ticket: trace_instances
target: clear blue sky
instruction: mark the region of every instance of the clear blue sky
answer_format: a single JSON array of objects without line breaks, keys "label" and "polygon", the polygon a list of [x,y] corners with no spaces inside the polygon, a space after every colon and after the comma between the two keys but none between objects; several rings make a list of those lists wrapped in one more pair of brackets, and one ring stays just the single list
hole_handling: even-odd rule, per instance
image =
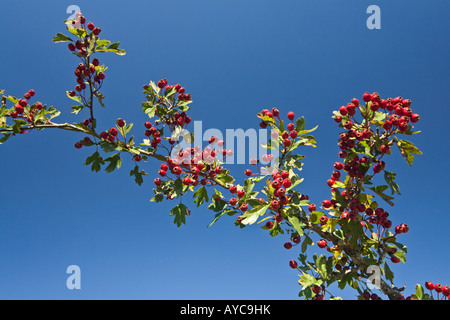
[{"label": "clear blue sky", "polygon": [[[407,263],[392,266],[397,286],[407,285],[409,295],[417,282],[432,281],[450,285],[449,262],[448,166],[449,150],[448,136],[450,69],[449,52],[450,2],[441,0],[423,1],[330,1],[204,0],[174,1],[8,1],[1,4],[2,46],[0,64],[0,87],[18,97],[31,88],[36,90],[36,99],[63,110],[61,121],[77,121],[77,117],[70,114],[71,101],[64,94],[74,86],[73,71],[78,61],[68,53],[65,44],[53,44],[51,40],[55,32],[65,32],[66,7],[77,4],[85,16],[103,29],[103,38],[121,42],[127,56],[105,55],[99,56],[109,67],[104,88],[107,109],[98,111],[100,126],[110,126],[120,116],[139,126],[145,119],[140,106],[143,100],[142,85],[163,78],[183,84],[195,99],[190,116],[210,128],[251,128],[259,125],[255,115],[263,108],[276,106],[284,113],[292,110],[306,118],[307,126],[319,125],[316,135],[319,148],[302,150],[307,155],[301,188],[316,204],[330,195],[326,184],[339,150],[336,143],[339,130],[331,119],[332,111],[365,92],[377,91],[384,97],[401,95],[413,101],[412,108],[422,116],[417,128],[423,131],[412,140],[425,154],[417,158],[413,169],[398,154],[391,156],[387,165],[397,172],[401,193],[390,212],[394,224],[406,222],[411,230],[400,239],[408,246]],[[240,230],[233,225],[233,218],[224,218],[211,228],[206,228],[214,215],[205,208],[193,208],[186,225],[177,229],[168,213],[173,203],[149,204],[158,164],[150,161],[144,184],[139,188],[129,176],[131,161],[125,161],[121,170],[113,174],[93,173],[82,164],[92,150],[77,150],[72,146],[80,137],[72,133],[48,131],[18,137],[1,146],[0,171],[2,184],[0,218],[0,299],[296,299],[299,289],[297,274],[287,264],[298,252],[282,248],[286,237],[272,238],[257,226]],[[81,267],[81,290],[67,290],[65,268],[73,264]],[[381,30],[368,30],[366,8],[373,3],[381,7]],[[238,178],[246,166],[234,165],[232,170]],[[343,298],[353,299],[353,291],[340,292]]]}]

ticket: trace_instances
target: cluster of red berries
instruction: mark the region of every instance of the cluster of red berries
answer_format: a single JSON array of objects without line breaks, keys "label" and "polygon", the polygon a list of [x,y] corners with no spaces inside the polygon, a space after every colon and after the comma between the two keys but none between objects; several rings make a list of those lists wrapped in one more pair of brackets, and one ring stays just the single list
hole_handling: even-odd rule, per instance
[{"label": "cluster of red berries", "polygon": [[89,66],[87,66],[81,62],[76,68],[74,72],[76,79],[77,84],[74,90],[69,91],[69,95],[72,97],[76,96],[78,92],[79,93],[86,89],[86,83],[94,85],[94,87],[99,86],[105,78],[105,75],[103,71],[97,72],[96,67],[99,66],[99,60],[96,58],[94,58]]},{"label": "cluster of red berries", "polygon": [[[72,21],[72,27],[74,27],[78,29],[88,30],[92,32],[92,34],[96,37],[100,34],[101,30],[100,28],[96,27],[95,26],[92,22],[89,22],[86,26],[86,20],[84,16],[80,13],[76,13],[76,19]],[[78,40],[74,42],[76,43],[69,43],[68,46],[69,50],[78,54],[81,56],[85,56],[87,55],[86,48],[90,47],[90,43],[87,39],[84,43],[80,40]]]},{"label": "cluster of red berries", "polygon": [[42,110],[43,106],[40,102],[37,102],[30,106],[29,106],[29,110],[24,109],[30,104],[29,103],[30,99],[35,95],[35,91],[31,88],[29,91],[25,93],[23,99],[19,99],[19,101],[14,105],[14,109],[15,110],[10,113],[11,118],[15,119],[21,117],[22,117],[27,120],[28,123],[34,123],[34,115],[41,110]]},{"label": "cluster of red berries", "polygon": [[[198,184],[205,185],[209,183],[208,179],[213,178],[223,172],[223,167],[217,164],[219,153],[223,156],[232,156],[233,154],[232,150],[227,150],[223,148],[224,144],[224,140],[218,140],[216,136],[209,139],[210,144],[202,150],[199,145],[179,151],[177,154],[167,159],[166,163],[163,163],[160,167],[158,174],[162,177],[168,176],[168,173],[175,175],[175,178],[180,178],[183,174],[182,183],[185,185],[197,186]],[[154,181],[156,186],[160,186],[163,182],[159,177]]]},{"label": "cluster of red berries", "polygon": [[91,141],[90,137],[86,136],[84,139],[79,141],[75,143],[75,148],[80,149],[83,147],[81,146],[89,146],[93,144],[92,139]]},{"label": "cluster of red berries", "polygon": [[439,294],[442,293],[442,299],[446,299],[447,300],[449,299],[450,291],[450,286],[448,285],[444,285],[444,286],[438,283],[434,284],[430,281],[428,281],[425,283],[425,287],[429,290],[432,296],[434,290],[437,294],[437,299],[439,299]]},{"label": "cluster of red berries", "polygon": [[[170,113],[163,119],[165,124],[173,131],[175,125],[179,126],[184,127],[189,124],[193,120],[184,112],[180,112],[177,111]],[[167,79],[162,79],[158,81],[157,86],[161,89],[165,89],[165,93],[175,88],[177,95],[175,95],[175,99],[179,101],[191,101],[191,95],[186,93],[185,92],[185,88],[179,84],[173,85],[168,85]],[[144,124],[145,128],[144,135],[151,139],[150,145],[156,149],[161,142],[161,132],[150,122],[145,122]],[[168,139],[169,144],[172,145],[176,142],[171,139]]]},{"label": "cluster of red berries", "polygon": [[[283,140],[283,144],[286,148],[290,146],[295,138],[297,138],[298,133],[295,129],[295,124],[291,121],[293,121],[295,117],[295,113],[291,111],[286,115],[291,122],[287,126],[288,131],[284,131],[280,134]],[[266,109],[262,110],[262,115],[266,117],[272,118],[272,119],[280,121],[279,114],[279,110],[276,108],[272,108],[272,112]],[[260,124],[260,127],[264,129],[267,128],[268,124],[264,119]],[[272,132],[272,137],[276,139],[278,138],[278,132]]]},{"label": "cluster of red berries", "polygon": [[273,198],[270,203],[270,208],[275,211],[277,211],[283,206],[289,204],[292,199],[291,197],[286,195],[286,189],[292,186],[292,182],[289,177],[289,173],[286,171],[282,171],[280,172],[276,170],[271,173],[272,177],[271,185],[273,188],[273,195],[272,193]]},{"label": "cluster of red berries", "polygon": [[176,89],[174,90],[178,93],[178,97],[177,97],[179,101],[190,101],[191,99],[191,95],[185,92],[185,88],[180,85],[181,84],[172,85],[168,85],[168,80],[164,78],[157,82],[159,83],[157,84],[160,89],[164,89],[165,86],[165,93],[168,92],[174,88]]}]

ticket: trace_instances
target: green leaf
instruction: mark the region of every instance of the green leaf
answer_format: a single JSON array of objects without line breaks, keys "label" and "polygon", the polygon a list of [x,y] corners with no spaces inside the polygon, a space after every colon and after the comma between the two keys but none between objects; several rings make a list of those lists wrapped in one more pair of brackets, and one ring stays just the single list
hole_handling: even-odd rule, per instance
[{"label": "green leaf", "polygon": [[389,187],[385,185],[381,185],[383,186],[379,186],[370,188],[369,189],[373,191],[390,205],[394,207],[394,203],[392,201],[394,198],[383,193],[385,190],[389,188]]},{"label": "green leaf", "polygon": [[386,279],[392,283],[393,283],[394,275],[394,274],[391,270],[387,263],[385,263],[384,266],[385,275]]},{"label": "green leaf", "polygon": [[144,106],[143,111],[143,112],[147,114],[150,119],[154,117],[156,112],[157,107],[158,106],[143,102],[145,103],[141,104]]},{"label": "green leaf", "polygon": [[327,259],[324,255],[320,255],[320,256],[315,255],[315,259],[316,270],[320,275],[323,280],[328,280],[330,275],[332,271],[331,269],[331,265],[327,263]]},{"label": "green leaf", "polygon": [[86,159],[85,164],[86,165],[92,164],[91,166],[91,170],[96,172],[100,171],[101,167],[101,165],[105,164],[105,162],[98,152],[97,150],[95,153],[90,156]]},{"label": "green leaf", "polygon": [[118,48],[120,44],[120,42],[115,42],[117,43],[113,43],[106,47],[106,51],[112,52],[122,56],[126,54],[125,50],[121,49]]},{"label": "green leaf", "polygon": [[198,190],[194,192],[193,197],[195,198],[194,203],[196,203],[198,208],[204,201],[208,202],[209,200],[206,188],[203,186],[198,189]]},{"label": "green leaf", "polygon": [[226,209],[221,212],[216,214],[213,220],[207,227],[211,227],[213,224],[217,222],[220,217],[226,214],[231,215],[237,213],[235,210],[230,209]]},{"label": "green leaf", "polygon": [[419,284],[416,284],[415,291],[415,299],[419,300],[423,300],[424,298],[424,291],[423,287]]},{"label": "green leaf", "polygon": [[135,181],[139,186],[143,183],[143,179],[142,177],[143,175],[147,175],[148,174],[143,171],[145,170],[139,171],[139,167],[136,165],[134,169],[130,171],[130,176],[134,176],[135,177]]},{"label": "green leaf", "polygon": [[402,155],[409,165],[412,166],[412,164],[415,159],[413,155],[422,155],[423,153],[416,147],[415,147],[413,143],[409,141],[400,139],[397,139],[397,143],[396,144],[400,151]]},{"label": "green leaf", "polygon": [[86,30],[80,28],[80,29],[75,28],[71,26],[68,26],[67,28],[69,32],[70,32],[81,39],[85,37],[87,34]]},{"label": "green leaf", "polygon": [[270,206],[271,205],[266,205],[262,206],[253,208],[246,212],[245,213],[243,216],[245,218],[240,222],[245,225],[250,225],[256,222],[258,218],[259,217],[263,215]]},{"label": "green leaf", "polygon": [[174,216],[174,223],[179,227],[182,225],[180,224],[185,224],[186,220],[185,219],[186,215],[190,215],[190,211],[184,204],[180,203],[170,211],[170,216]]},{"label": "green leaf", "polygon": [[226,186],[227,185],[233,183],[235,179],[230,175],[226,172],[224,170],[224,172],[215,176],[214,179],[220,182],[221,184]]},{"label": "green leaf", "polygon": [[309,245],[314,245],[314,243],[311,238],[307,235],[306,235],[303,240],[301,247],[301,252],[304,253],[306,252],[308,244]]},{"label": "green leaf", "polygon": [[313,285],[321,286],[323,282],[322,280],[318,279],[317,279],[311,275],[306,273],[303,273],[300,277],[299,284],[303,287],[309,287]]},{"label": "green leaf", "polygon": [[400,195],[400,192],[398,184],[395,182],[395,178],[396,174],[385,170],[384,173],[384,178],[386,182],[387,182],[391,189],[392,194],[396,193]]},{"label": "green leaf", "polygon": [[16,104],[19,102],[19,99],[15,97],[11,96],[7,96],[6,99],[7,99],[13,103]]},{"label": "green leaf", "polygon": [[325,214],[321,212],[313,211],[315,212],[311,212],[311,214],[310,219],[311,223],[315,224],[320,222],[320,217]]},{"label": "green leaf", "polygon": [[112,41],[106,40],[97,40],[96,43],[99,46],[106,46],[112,43],[110,42]]},{"label": "green leaf", "polygon": [[395,254],[393,256],[397,257],[402,263],[406,263],[406,259],[405,252],[401,250],[397,250]]},{"label": "green leaf", "polygon": [[227,202],[223,200],[217,200],[219,201],[214,200],[207,208],[215,212],[220,212],[226,208],[227,204]]},{"label": "green leaf", "polygon": [[105,97],[102,93],[98,92],[97,91],[94,95],[97,99],[100,105],[104,108],[105,107],[105,103],[104,105],[103,100]]},{"label": "green leaf", "polygon": [[304,130],[305,126],[305,120],[303,116],[302,117],[297,119],[296,122],[296,131],[299,132]]},{"label": "green leaf", "polygon": [[72,108],[72,113],[77,114],[81,111],[83,110],[84,106],[82,105],[78,105],[70,107]]},{"label": "green leaf", "polygon": [[302,130],[298,131],[298,136],[313,132],[314,131],[318,128],[318,125],[313,128],[308,130]]},{"label": "green leaf", "polygon": [[305,225],[304,223],[299,220],[299,218],[292,214],[289,214],[288,212],[287,217],[288,221],[290,222],[293,228],[297,231],[300,236],[303,236],[304,233],[302,227],[306,226]]},{"label": "green leaf", "polygon": [[81,104],[81,96],[79,96],[77,95],[72,97],[71,95],[70,97],[69,91],[66,91],[66,96],[72,100],[73,100]]},{"label": "green leaf", "polygon": [[8,140],[10,138],[11,134],[3,134],[5,135],[1,138],[0,139],[0,144],[2,144]]},{"label": "green leaf", "polygon": [[105,169],[106,173],[110,173],[116,169],[120,169],[121,165],[121,158],[119,153],[118,153],[111,156],[104,160],[110,162],[108,166]]},{"label": "green leaf", "polygon": [[56,43],[63,42],[74,41],[71,38],[61,33],[57,33],[55,37],[51,40]]}]

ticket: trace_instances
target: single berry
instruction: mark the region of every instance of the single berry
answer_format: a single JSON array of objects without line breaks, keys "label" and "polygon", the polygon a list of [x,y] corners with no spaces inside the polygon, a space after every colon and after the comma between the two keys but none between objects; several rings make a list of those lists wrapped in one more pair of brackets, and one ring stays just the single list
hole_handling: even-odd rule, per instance
[{"label": "single berry", "polygon": [[321,248],[325,248],[327,245],[327,241],[323,239],[321,241],[320,239],[317,243],[318,247]]},{"label": "single berry", "polygon": [[117,122],[118,126],[121,127],[125,126],[125,121],[122,119],[118,119]]},{"label": "single berry", "polygon": [[296,269],[298,267],[298,263],[294,260],[290,260],[289,265],[291,268]]}]

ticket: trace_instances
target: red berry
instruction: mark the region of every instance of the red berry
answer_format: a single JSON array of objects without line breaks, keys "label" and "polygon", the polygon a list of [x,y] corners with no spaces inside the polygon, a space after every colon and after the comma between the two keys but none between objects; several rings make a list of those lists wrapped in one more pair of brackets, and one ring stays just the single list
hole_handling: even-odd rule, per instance
[{"label": "red berry", "polygon": [[290,260],[289,265],[291,268],[296,269],[298,267],[298,263],[294,260]]},{"label": "red berry", "polygon": [[246,176],[251,176],[252,175],[252,171],[250,169],[246,169],[244,172]]},{"label": "red berry", "polygon": [[346,152],[342,150],[342,151],[339,152],[339,157],[342,158],[346,158],[347,154]]},{"label": "red berry", "polygon": [[89,137],[85,137],[83,140],[84,144],[90,144],[91,143],[91,139]]},{"label": "red berry", "polygon": [[418,114],[412,114],[410,118],[411,122],[414,123],[418,122],[420,119],[420,115]]},{"label": "red berry", "polygon": [[231,198],[229,201],[229,202],[231,206],[235,206],[237,203],[237,199],[235,198]]},{"label": "red berry", "polygon": [[289,147],[291,144],[291,140],[289,139],[285,139],[283,142],[283,143],[285,147]]},{"label": "red berry", "polygon": [[243,198],[245,194],[245,191],[241,189],[237,191],[237,194],[238,198]]},{"label": "red berry", "polygon": [[80,142],[75,143],[75,148],[79,149],[83,146],[82,142],[78,141]]},{"label": "red berry", "polygon": [[276,108],[272,108],[272,112],[273,116],[278,116],[279,114],[279,110]]},{"label": "red berry", "polygon": [[291,249],[292,247],[292,243],[288,242],[287,241],[284,245],[285,248],[287,249]]},{"label": "red berry", "polygon": [[369,93],[367,92],[363,94],[363,98],[364,102],[368,102],[371,101],[372,97],[373,96]]},{"label": "red berry", "polygon": [[274,199],[274,200],[271,201],[271,208],[274,210],[278,210],[280,205],[279,201],[278,201]]},{"label": "red berry", "polygon": [[92,30],[94,35],[98,36],[100,34],[101,30],[100,28],[96,27]]},{"label": "red berry", "polygon": [[125,126],[125,121],[122,119],[118,119],[117,122],[118,126],[121,127]]},{"label": "red berry", "polygon": [[397,256],[393,256],[392,255],[391,260],[393,263],[396,263],[400,262],[399,258],[395,257]]},{"label": "red berry", "polygon": [[20,99],[18,103],[20,106],[25,107],[27,106],[27,101],[26,101],[22,99]]},{"label": "red berry", "polygon": [[294,123],[290,123],[287,125],[287,129],[290,131],[292,131],[296,128],[295,127]]},{"label": "red berry", "polygon": [[117,136],[118,132],[118,130],[117,129],[113,127],[113,129],[112,127],[109,131],[112,136]]},{"label": "red berry", "polygon": [[291,180],[288,178],[287,178],[283,180],[283,187],[285,188],[289,188],[292,184]]},{"label": "red berry", "polygon": [[159,178],[156,178],[154,181],[155,185],[157,186],[161,186],[162,182],[163,181]]},{"label": "red berry", "polygon": [[95,27],[93,23],[91,22],[90,21],[87,25],[87,26],[90,31],[94,30]]},{"label": "red berry", "polygon": [[135,161],[138,162],[142,160],[142,155],[135,155],[134,158]]},{"label": "red berry", "polygon": [[167,174],[165,170],[159,170],[158,172],[160,176],[164,176],[163,177],[167,175],[165,174]]},{"label": "red berry", "polygon": [[316,210],[316,205],[315,204],[311,204],[308,206],[308,210],[311,212],[317,211]]},{"label": "red berry", "polygon": [[283,197],[285,194],[286,190],[284,188],[280,188],[276,190],[277,196],[278,197]]},{"label": "red berry", "polygon": [[292,121],[292,119],[293,121],[295,117],[295,113],[293,112],[289,112],[287,115],[288,119]]},{"label": "red berry", "polygon": [[290,135],[292,139],[293,139],[297,138],[298,134],[297,131],[293,130],[294,131],[291,131]]},{"label": "red berry", "polygon": [[70,51],[75,51],[76,47],[73,43],[70,43],[69,42],[68,47]]},{"label": "red berry", "polygon": [[15,112],[18,114],[23,114],[24,110],[24,109],[25,108],[20,105],[16,104],[15,107]]},{"label": "red berry", "polygon": [[448,297],[450,294],[450,286],[446,285],[442,287],[442,292],[444,296]]},{"label": "red berry", "polygon": [[327,241],[323,239],[321,241],[320,239],[317,243],[318,247],[321,248],[325,248],[327,245]]},{"label": "red berry", "polygon": [[247,204],[243,204],[240,206],[240,210],[243,212],[244,212],[248,210],[248,208]]},{"label": "red berry", "polygon": [[328,219],[326,215],[322,215],[320,218],[320,223],[321,225],[325,225],[327,223]]},{"label": "red berry", "polygon": [[320,292],[322,291],[320,286],[316,285],[313,285],[312,287],[312,291],[316,294],[322,293]]},{"label": "red berry", "polygon": [[330,200],[323,200],[322,202],[322,206],[325,208],[329,208],[333,205],[332,204]]},{"label": "red berry", "polygon": [[341,106],[339,109],[340,114],[343,116],[347,115],[348,111],[346,107],[345,106]]}]

